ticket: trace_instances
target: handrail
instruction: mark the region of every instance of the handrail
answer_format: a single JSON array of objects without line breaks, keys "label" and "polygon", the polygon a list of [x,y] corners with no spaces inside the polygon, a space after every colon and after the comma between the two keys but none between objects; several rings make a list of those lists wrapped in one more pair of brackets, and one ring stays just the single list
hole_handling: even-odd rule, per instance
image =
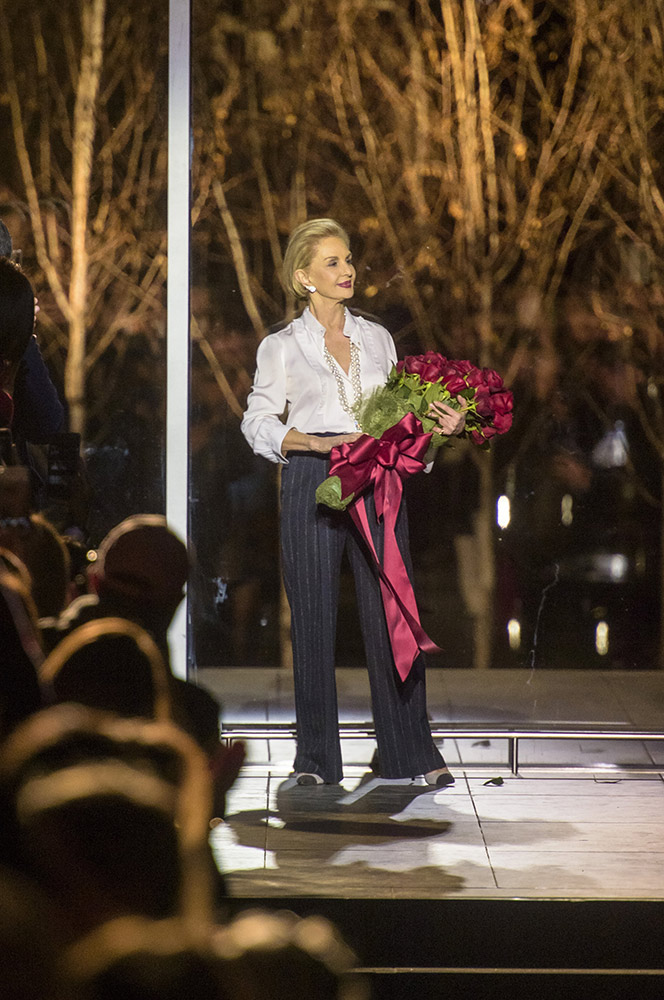
[{"label": "handrail", "polygon": [[[431,726],[433,739],[463,739],[506,740],[508,744],[508,764],[513,775],[520,774],[519,745],[522,740],[577,740],[664,741],[664,730],[630,730],[608,726],[604,723],[595,727],[567,729],[542,727],[534,729],[509,724],[489,726],[433,722]],[[236,740],[259,739],[263,740],[296,739],[296,722],[245,722],[231,723],[222,721],[221,740],[230,743]],[[561,764],[530,763],[526,765],[529,769],[551,772],[555,771],[598,772],[659,773],[664,772],[664,761],[660,765],[653,760],[652,764],[628,764],[601,763],[579,765],[567,763]],[[366,722],[340,722],[339,727],[340,739],[375,739],[374,723]],[[486,762],[465,763],[461,766],[466,770],[488,767]]]}]

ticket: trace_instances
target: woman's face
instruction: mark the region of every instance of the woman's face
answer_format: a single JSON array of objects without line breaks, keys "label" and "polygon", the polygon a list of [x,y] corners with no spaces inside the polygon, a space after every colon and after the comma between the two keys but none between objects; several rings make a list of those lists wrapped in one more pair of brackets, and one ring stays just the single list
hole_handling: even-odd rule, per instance
[{"label": "woman's face", "polygon": [[312,260],[308,267],[297,272],[295,276],[305,285],[315,285],[318,294],[324,298],[342,301],[353,297],[356,272],[352,262],[352,254],[344,242],[335,235],[323,239],[318,243]]}]

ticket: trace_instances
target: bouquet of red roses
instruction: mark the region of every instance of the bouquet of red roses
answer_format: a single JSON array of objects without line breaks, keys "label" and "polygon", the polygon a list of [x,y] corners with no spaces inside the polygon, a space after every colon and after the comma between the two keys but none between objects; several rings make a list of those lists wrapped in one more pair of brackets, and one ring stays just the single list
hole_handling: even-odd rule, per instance
[{"label": "bouquet of red roses", "polygon": [[[408,356],[394,367],[385,386],[379,388],[361,405],[358,420],[363,431],[378,437],[408,412],[413,412],[420,421],[425,434],[432,431],[438,421],[429,414],[431,403],[441,401],[456,409],[466,409],[466,422],[463,436],[469,437],[478,445],[486,444],[494,435],[505,433],[511,427],[513,402],[512,393],[504,387],[502,377],[492,369],[477,367],[467,360],[450,360],[432,350],[423,355]],[[435,446],[447,442],[446,436],[435,434],[432,441]]]},{"label": "bouquet of red roses", "polygon": [[[512,422],[512,393],[504,387],[501,376],[491,369],[479,369],[467,361],[452,361],[435,352],[407,357],[393,368],[385,385],[377,389],[357,407],[356,418],[363,433],[358,439],[332,449],[330,457],[330,475],[316,490],[316,500],[334,509],[348,510],[376,565],[395,665],[401,678],[405,679],[419,653],[438,650],[421,626],[413,589],[396,539],[395,528],[400,507],[404,480],[425,467],[425,456],[432,443],[439,446],[449,439],[433,432],[438,422],[429,412],[432,403],[439,401],[466,413],[464,435],[478,445],[487,447],[491,438],[508,430]],[[372,537],[364,495],[373,489],[376,516],[383,521],[383,558],[379,559]]]},{"label": "bouquet of red roses", "polygon": [[[381,443],[388,430],[404,426],[403,419],[411,413],[418,423],[409,426],[426,440],[419,441],[418,454],[424,444],[438,447],[450,440],[444,435],[433,433],[438,421],[429,412],[432,403],[439,401],[467,413],[463,435],[479,446],[488,447],[490,439],[509,430],[512,423],[513,395],[504,385],[502,377],[492,369],[476,367],[468,360],[451,360],[436,352],[430,351],[422,355],[408,356],[394,366],[385,385],[375,389],[367,399],[360,402],[355,416],[363,433]],[[357,494],[357,489],[349,495],[338,475],[334,474],[334,461],[330,475],[315,493],[317,501],[335,509],[344,510]],[[353,444],[342,446],[353,462],[353,453],[366,451],[367,445],[378,455],[378,451],[361,438]],[[413,472],[404,468],[400,473],[402,477]],[[383,443],[392,445],[394,433]]]}]

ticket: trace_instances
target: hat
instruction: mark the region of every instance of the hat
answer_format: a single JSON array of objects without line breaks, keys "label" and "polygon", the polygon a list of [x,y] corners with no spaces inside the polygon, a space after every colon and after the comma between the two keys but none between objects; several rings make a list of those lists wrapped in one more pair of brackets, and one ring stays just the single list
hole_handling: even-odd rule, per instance
[{"label": "hat", "polygon": [[98,579],[100,588],[114,596],[157,607],[180,603],[189,572],[189,561],[186,546],[169,528],[163,515],[132,515],[112,529],[101,543],[93,572]]}]

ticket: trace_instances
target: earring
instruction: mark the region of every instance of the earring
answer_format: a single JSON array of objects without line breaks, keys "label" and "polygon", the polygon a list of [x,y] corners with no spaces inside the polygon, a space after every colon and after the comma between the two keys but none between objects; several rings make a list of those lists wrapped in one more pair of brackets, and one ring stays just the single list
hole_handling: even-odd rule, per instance
[{"label": "earring", "polygon": [[315,285],[304,285],[304,287],[309,293],[313,293],[317,290]]}]

